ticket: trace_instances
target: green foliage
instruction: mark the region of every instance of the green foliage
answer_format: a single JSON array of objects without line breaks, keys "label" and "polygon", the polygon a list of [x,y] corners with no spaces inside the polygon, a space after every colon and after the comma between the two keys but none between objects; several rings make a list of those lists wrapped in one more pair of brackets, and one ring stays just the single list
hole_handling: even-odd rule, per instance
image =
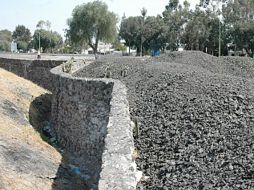
[{"label": "green foliage", "polygon": [[152,49],[165,49],[166,45],[168,50],[177,50],[180,45],[184,45],[185,49],[190,50],[195,50],[206,51],[211,54],[215,55],[219,55],[219,44],[221,44],[221,53],[225,55],[227,52],[227,43],[235,44],[238,50],[246,49],[247,52],[254,52],[254,1],[248,0],[201,0],[199,5],[197,5],[194,11],[190,9],[190,4],[185,0],[182,5],[179,0],[170,0],[162,14],[164,17],[145,17],[146,13],[145,9],[141,11],[141,16],[123,18],[120,27],[119,36],[126,41],[126,46],[136,47],[138,52],[141,43],[146,52]]},{"label": "green foliage", "polygon": [[122,20],[120,28],[119,36],[123,39],[125,40],[127,46],[139,48],[141,43],[141,37],[142,39],[142,44],[145,51],[148,51],[155,48],[155,49],[159,49],[164,47],[165,46],[163,33],[165,29],[164,25],[163,20],[160,16],[154,17],[156,16],[150,16],[144,19],[144,21],[142,16],[138,16],[134,17],[130,17]]},{"label": "green foliage", "polygon": [[166,6],[166,10],[173,11],[177,10],[178,9],[179,1],[180,0],[170,0],[168,5]]},{"label": "green foliage", "polygon": [[227,4],[227,6],[223,7],[223,17],[225,21],[227,35],[228,37],[227,41],[236,44],[237,48],[240,49],[244,48],[248,51],[249,50],[251,50],[251,52],[254,52],[254,22],[253,18],[254,14],[254,2],[249,0],[240,0],[242,1],[236,0],[234,1],[230,0]]},{"label": "green foliage", "polygon": [[72,71],[73,66],[74,62],[74,57],[73,57],[65,63],[64,64],[62,67],[63,72],[67,73],[71,73]]},{"label": "green foliage", "polygon": [[2,41],[6,41],[11,42],[12,40],[12,35],[11,31],[7,30],[0,30],[0,40]]},{"label": "green foliage", "polygon": [[10,44],[12,42],[4,41],[0,41],[0,51],[4,51],[8,52],[11,51]]},{"label": "green foliage", "polygon": [[64,44],[63,48],[62,49],[63,53],[70,53],[72,54],[76,52],[80,52],[84,49],[88,49],[89,46],[88,45],[85,41],[81,41],[76,43],[73,43],[68,37],[69,36],[65,36],[67,37],[65,41]]},{"label": "green foliage", "polygon": [[33,43],[35,48],[38,49],[39,39],[40,37],[40,41],[41,47],[42,47],[44,51],[51,51],[55,48],[57,48],[61,46],[63,42],[61,35],[56,32],[44,30],[45,29],[38,29],[34,32],[33,39]]},{"label": "green foliage", "polygon": [[17,44],[17,48],[20,49],[24,50],[24,51],[28,49],[28,44],[30,43],[32,36],[31,38],[31,33],[29,29],[22,25],[18,25],[15,29],[12,35],[13,38]]},{"label": "green foliage", "polygon": [[31,34],[30,30],[23,25],[18,25],[15,29],[12,36],[15,41],[17,42],[21,41],[24,42],[29,43],[31,39]]},{"label": "green foliage", "polygon": [[116,50],[119,51],[126,51],[127,49],[128,48],[124,45],[120,43],[117,43],[115,47]]},{"label": "green foliage", "polygon": [[75,44],[81,44],[86,43],[93,49],[94,53],[97,53],[98,43],[100,41],[106,42],[110,42],[114,41],[116,34],[116,27],[117,19],[116,15],[112,12],[108,11],[108,8],[106,4],[100,1],[95,1],[77,6],[73,11],[72,16],[68,21],[69,28],[67,31],[67,37]]},{"label": "green foliage", "polygon": [[197,9],[193,12],[191,20],[188,22],[185,28],[185,33],[184,31],[182,42],[184,42],[185,45],[186,43],[186,49],[193,50],[203,50],[205,47],[207,40],[209,37],[211,29],[210,25],[209,27],[210,21],[208,15],[204,14],[206,13],[199,9]]},{"label": "green foliage", "polygon": [[45,21],[44,20],[40,20],[40,22],[39,20],[36,26],[37,29],[41,29],[50,30],[51,26],[51,22],[49,20]]},{"label": "green foliage", "polygon": [[150,16],[145,19],[145,21],[143,31],[144,31],[143,36],[143,46],[146,51],[147,51],[155,49],[160,49],[165,47],[165,38],[164,34],[165,32],[165,28],[164,23],[162,17],[158,16],[157,17],[153,16]]},{"label": "green foliage", "polygon": [[147,13],[147,9],[144,8],[144,6],[141,10],[141,13],[142,17],[146,17]]},{"label": "green foliage", "polygon": [[167,45],[167,49],[173,50],[177,50],[177,49],[182,42],[182,38],[184,34],[185,25],[187,24],[190,19],[191,15],[191,13],[189,10],[189,6],[188,2],[184,2],[184,8],[182,8],[182,5],[180,5],[178,0],[170,0],[168,6],[167,4],[166,9],[163,13],[163,18],[165,25],[166,28],[165,33],[165,37]]},{"label": "green foliage", "polygon": [[140,39],[141,27],[141,17],[139,16],[135,17],[130,17],[122,19],[120,29],[119,36],[123,39],[125,40],[127,46],[132,47],[138,47],[140,43],[139,44]]},{"label": "green foliage", "polygon": [[24,50],[24,51],[28,49],[28,43],[24,41],[18,41],[17,44],[17,48],[20,50]]},{"label": "green foliage", "polygon": [[10,44],[12,40],[12,35],[10,31],[6,30],[0,30],[0,51],[10,51]]}]

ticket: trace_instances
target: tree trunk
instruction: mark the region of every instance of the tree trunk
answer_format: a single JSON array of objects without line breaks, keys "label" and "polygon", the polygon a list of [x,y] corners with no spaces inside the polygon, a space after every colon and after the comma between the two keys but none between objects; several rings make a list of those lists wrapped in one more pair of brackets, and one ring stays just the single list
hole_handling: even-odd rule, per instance
[{"label": "tree trunk", "polygon": [[97,49],[94,48],[93,50],[95,58],[96,61],[98,58],[98,54]]},{"label": "tree trunk", "polygon": [[129,42],[129,57],[130,55],[130,40]]},{"label": "tree trunk", "polygon": [[98,40],[95,41],[97,42],[93,45],[90,40],[88,44],[93,50],[94,56],[95,56],[95,60],[99,59],[98,58],[98,56],[97,52],[98,54],[97,50],[98,44]]},{"label": "tree trunk", "polygon": [[141,34],[141,38],[140,51],[140,55],[142,58],[142,36]]}]

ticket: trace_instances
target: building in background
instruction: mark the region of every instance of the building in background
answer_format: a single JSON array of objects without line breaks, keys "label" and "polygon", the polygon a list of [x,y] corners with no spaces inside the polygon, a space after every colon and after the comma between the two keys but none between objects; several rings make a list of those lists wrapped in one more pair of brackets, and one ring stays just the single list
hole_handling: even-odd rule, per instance
[{"label": "building in background", "polygon": [[11,43],[11,52],[13,53],[17,53],[18,51],[17,47],[17,43],[13,41]]}]

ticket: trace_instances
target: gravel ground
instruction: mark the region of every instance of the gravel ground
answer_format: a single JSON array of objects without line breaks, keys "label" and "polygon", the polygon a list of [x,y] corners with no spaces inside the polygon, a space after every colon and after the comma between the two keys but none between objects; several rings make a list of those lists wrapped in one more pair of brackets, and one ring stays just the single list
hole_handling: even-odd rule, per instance
[{"label": "gravel ground", "polygon": [[128,95],[130,106],[130,110],[133,120],[137,120],[138,126],[138,134],[135,138],[135,144],[139,154],[137,160],[138,168],[148,177],[138,185],[137,189],[198,189],[202,190],[209,189],[254,189],[254,92],[253,69],[254,62],[246,58],[230,58],[224,57],[220,59],[200,52],[177,52],[164,55],[158,58],[140,58],[105,56],[96,63],[90,65],[75,75],[90,77],[103,77],[109,74],[111,78],[120,79],[128,88]]}]

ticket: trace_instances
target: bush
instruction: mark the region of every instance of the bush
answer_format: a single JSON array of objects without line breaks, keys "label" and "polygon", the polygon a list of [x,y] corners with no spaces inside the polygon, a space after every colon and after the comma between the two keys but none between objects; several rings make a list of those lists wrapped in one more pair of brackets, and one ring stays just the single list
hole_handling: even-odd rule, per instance
[{"label": "bush", "polygon": [[0,51],[11,51],[10,42],[6,41],[0,41]]},{"label": "bush", "polygon": [[128,48],[124,45],[120,43],[118,44],[117,44],[115,49],[118,51],[126,51],[127,49]]}]

